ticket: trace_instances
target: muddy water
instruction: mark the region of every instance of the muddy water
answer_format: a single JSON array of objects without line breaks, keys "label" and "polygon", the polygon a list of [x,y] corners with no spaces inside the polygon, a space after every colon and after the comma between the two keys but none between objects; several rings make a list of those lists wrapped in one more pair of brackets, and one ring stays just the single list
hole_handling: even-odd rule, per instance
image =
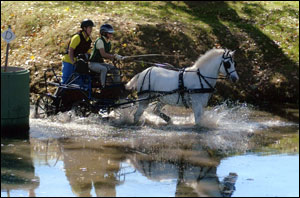
[{"label": "muddy water", "polygon": [[1,196],[132,196],[136,197],[155,196],[166,197],[173,196],[237,196],[299,196],[299,123],[294,123],[244,104],[224,104],[205,110],[201,127],[195,127],[193,117],[190,111],[184,109],[166,107],[165,111],[168,115],[172,115],[173,123],[168,125],[162,120],[151,113],[151,107],[145,112],[139,125],[132,125],[134,107],[124,110],[119,110],[110,114],[110,120],[104,120],[95,115],[85,118],[76,117],[72,111],[45,119],[30,119],[30,140],[1,140]]}]

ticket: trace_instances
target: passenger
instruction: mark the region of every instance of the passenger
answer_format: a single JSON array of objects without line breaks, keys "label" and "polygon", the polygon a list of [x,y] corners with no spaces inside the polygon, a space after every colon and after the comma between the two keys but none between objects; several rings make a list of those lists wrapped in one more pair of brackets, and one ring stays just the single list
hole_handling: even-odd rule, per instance
[{"label": "passenger", "polygon": [[107,71],[112,70],[113,73],[116,78],[112,79],[116,82],[120,82],[120,78],[118,74],[117,68],[114,66],[109,64],[105,64],[103,58],[111,59],[112,60],[116,59],[119,60],[123,60],[123,58],[121,55],[115,54],[114,55],[110,53],[111,49],[111,42],[112,35],[114,31],[113,27],[109,24],[105,24],[100,27],[100,37],[96,40],[90,60],[89,67],[92,71],[99,73],[101,73],[100,78],[102,88],[106,87],[105,86],[106,78]]},{"label": "passenger", "polygon": [[93,27],[95,27],[95,26],[92,20],[86,19],[81,22],[81,30],[74,35],[73,35],[66,51],[66,53],[62,59],[62,83],[67,83],[67,82],[71,76],[75,69],[74,64],[76,61],[76,57],[80,54],[90,54],[92,50],[91,45],[92,41],[90,37],[92,32]]}]

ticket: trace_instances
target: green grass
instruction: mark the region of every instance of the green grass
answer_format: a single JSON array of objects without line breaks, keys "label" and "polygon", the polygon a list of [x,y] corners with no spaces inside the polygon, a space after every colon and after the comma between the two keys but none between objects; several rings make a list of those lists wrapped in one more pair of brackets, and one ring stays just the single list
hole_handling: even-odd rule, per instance
[{"label": "green grass", "polygon": [[294,61],[299,63],[299,2],[294,1],[290,1],[262,2],[258,1],[256,2],[249,2],[244,4],[240,4],[232,3],[232,7],[237,11],[240,16],[245,18],[249,18],[253,21],[252,23],[255,28],[263,33],[276,43],[284,52],[287,55]]},{"label": "green grass", "polygon": [[[102,16],[110,13],[112,22],[114,18],[125,18],[130,21],[134,21],[139,24],[144,23],[160,23],[167,19],[169,23],[180,22],[186,25],[186,30],[192,31],[192,28],[200,28],[205,29],[208,33],[212,33],[212,23],[218,21],[227,27],[232,31],[241,31],[242,28],[251,31],[251,27],[256,29],[253,31],[260,31],[279,45],[286,55],[294,61],[299,62],[298,58],[299,46],[299,22],[298,18],[299,8],[299,2],[237,2],[229,2],[221,6],[199,6],[196,8],[190,7],[183,2],[92,2],[88,1],[78,2],[60,2],[1,2],[1,31],[4,31],[9,22],[13,27],[18,37],[27,36],[32,36],[34,32],[38,32],[45,26],[52,26],[58,23],[64,23],[68,27],[64,29],[57,29],[59,35],[66,32],[60,32],[66,29],[67,33],[72,34],[68,29],[74,30],[73,26],[76,26],[79,22],[83,18],[81,12],[87,13],[86,17],[95,18],[99,25],[104,22],[103,17],[96,19],[98,14]],[[235,12],[242,19],[249,19],[246,23],[238,19],[232,18],[231,12]],[[189,36],[194,35],[188,32]],[[204,5],[206,3],[197,3]]]}]

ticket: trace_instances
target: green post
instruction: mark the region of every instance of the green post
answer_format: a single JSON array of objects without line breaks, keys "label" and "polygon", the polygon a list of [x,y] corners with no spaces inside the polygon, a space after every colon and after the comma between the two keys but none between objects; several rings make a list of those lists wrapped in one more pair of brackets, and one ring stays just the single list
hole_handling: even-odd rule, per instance
[{"label": "green post", "polygon": [[29,93],[29,83],[30,79],[29,75],[30,71],[19,67],[7,67],[7,71],[5,73],[3,67],[1,67],[1,137],[29,137],[29,116],[30,112]]}]

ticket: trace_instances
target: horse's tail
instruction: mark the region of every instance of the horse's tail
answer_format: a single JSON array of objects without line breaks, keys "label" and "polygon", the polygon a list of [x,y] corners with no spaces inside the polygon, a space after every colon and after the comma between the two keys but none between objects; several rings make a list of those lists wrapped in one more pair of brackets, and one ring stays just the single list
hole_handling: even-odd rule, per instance
[{"label": "horse's tail", "polygon": [[129,90],[133,90],[137,89],[137,84],[138,78],[140,73],[138,74],[136,74],[125,86],[126,89]]}]

